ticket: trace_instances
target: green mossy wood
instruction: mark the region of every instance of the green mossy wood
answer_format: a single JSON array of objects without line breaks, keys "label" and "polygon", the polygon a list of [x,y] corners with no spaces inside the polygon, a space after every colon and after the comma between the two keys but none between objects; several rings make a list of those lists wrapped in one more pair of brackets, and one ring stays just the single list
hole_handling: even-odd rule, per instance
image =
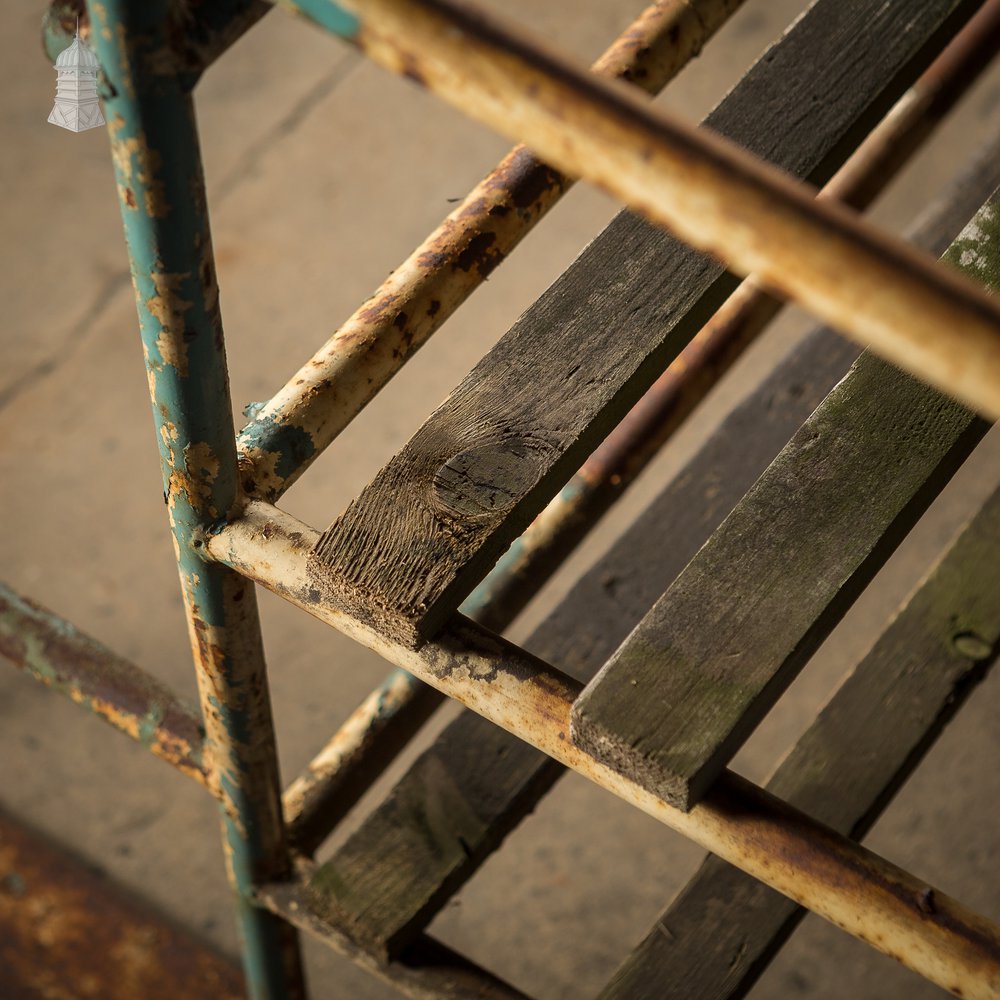
[{"label": "green mossy wood", "polygon": [[[678,807],[688,810],[701,796],[990,426],[949,398],[866,352],[802,428],[576,701],[572,717],[573,742]],[[996,253],[998,197],[994,194],[944,257],[974,276],[992,273],[986,264]]]},{"label": "green mossy wood", "polygon": [[[768,782],[767,790],[844,834],[860,840],[994,661],[1000,636],[1000,492],[994,494],[892,621],[867,656],[850,675]],[[743,997],[807,911],[718,858],[709,857],[601,993],[601,1000],[684,1000],[693,996],[717,999]]]}]

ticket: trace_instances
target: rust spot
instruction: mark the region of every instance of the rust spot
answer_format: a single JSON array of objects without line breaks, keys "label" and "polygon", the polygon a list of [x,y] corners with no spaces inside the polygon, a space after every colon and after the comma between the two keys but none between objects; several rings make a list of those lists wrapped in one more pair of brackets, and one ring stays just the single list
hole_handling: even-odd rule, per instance
[{"label": "rust spot", "polygon": [[405,53],[402,58],[400,68],[400,74],[420,86],[426,88],[428,83],[419,68],[415,59],[412,55]]},{"label": "rust spot", "polygon": [[[447,255],[441,252],[429,251],[425,251],[418,257],[418,263],[421,267],[432,270],[442,267],[447,261]],[[366,313],[362,313],[362,318],[366,318]]]},{"label": "rust spot", "polygon": [[[358,312],[358,319],[365,323],[375,324],[381,321],[384,315],[393,305],[399,297],[398,294],[390,294],[381,296],[372,300],[372,304],[363,309]],[[318,363],[322,366],[322,361]]]},{"label": "rust spot", "polygon": [[401,311],[396,316],[393,322],[393,326],[399,330],[403,330],[406,326],[408,316],[406,312]]},{"label": "rust spot", "polygon": [[508,202],[521,211],[536,210],[548,202],[552,194],[566,186],[566,179],[556,171],[538,161],[529,150],[522,146],[507,156],[501,165],[492,172],[482,185],[501,203]]},{"label": "rust spot", "polygon": [[936,912],[936,909],[933,889],[926,887],[917,894],[917,904],[922,913],[929,914]]},{"label": "rust spot", "polygon": [[511,210],[509,206],[502,204],[496,204],[489,209],[489,216],[502,218],[507,216]]},{"label": "rust spot", "polygon": [[433,317],[440,311],[441,305],[440,301],[436,299],[432,299],[426,313],[429,317]]},{"label": "rust spot", "polygon": [[129,208],[136,208],[137,204],[133,190],[129,187],[124,187],[124,199]]},{"label": "rust spot", "polygon": [[491,232],[483,232],[474,236],[455,259],[455,268],[468,272],[475,268],[484,277],[494,269],[500,262],[503,256],[498,250],[492,249],[496,241],[496,235]]}]

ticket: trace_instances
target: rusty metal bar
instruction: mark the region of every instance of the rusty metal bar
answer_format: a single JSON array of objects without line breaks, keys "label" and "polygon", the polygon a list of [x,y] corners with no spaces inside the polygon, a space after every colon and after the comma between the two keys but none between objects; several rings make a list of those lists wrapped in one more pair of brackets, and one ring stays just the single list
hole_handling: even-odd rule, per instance
[{"label": "rusty metal bar", "polygon": [[289,840],[295,850],[310,855],[412,738],[443,699],[440,693],[415,679],[403,669],[391,672],[382,684],[369,695],[283,794],[283,809]]},{"label": "rusty metal bar", "polygon": [[927,884],[794,810],[731,772],[725,772],[700,805],[684,814],[573,746],[569,738],[570,709],[582,685],[526,652],[458,614],[436,639],[416,650],[397,644],[325,601],[308,574],[307,559],[320,533],[266,503],[250,502],[241,518],[223,527],[207,542],[210,555],[361,643],[682,834],[939,985],[966,998],[988,998],[1000,990],[1000,928],[933,889],[935,906],[927,913]]},{"label": "rusty metal bar", "polygon": [[[524,146],[517,146],[409,256],[242,430],[238,440],[245,491],[272,502],[278,499],[444,321],[457,309],[572,185],[573,181],[537,160]],[[661,0],[647,8],[593,66],[596,72],[632,82],[654,94],[688,63],[743,0]]]},{"label": "rusty metal bar", "polygon": [[147,748],[150,752],[219,795],[202,757],[204,732],[197,714],[154,677],[124,659],[51,612],[0,584],[0,654],[42,683],[63,694]]},{"label": "rusty metal bar", "polygon": [[[503,631],[596,522],[636,478],[667,439],[783,306],[748,278],[506,554],[463,605],[461,611],[492,630]],[[300,851],[311,853],[442,701],[444,696],[398,668],[362,704],[284,794],[284,805],[291,838]],[[976,79],[995,54],[1000,33],[1000,0],[989,0],[825,186],[819,197],[836,198],[859,209],[866,207],[880,193]]]},{"label": "rusty metal bar", "polygon": [[290,877],[291,869],[281,818],[279,776],[255,592],[247,580],[203,558],[203,531],[239,509],[238,475],[224,343],[199,144],[187,78],[161,59],[170,49],[170,6],[167,0],[108,0],[92,6],[92,37],[103,72],[104,104],[135,293],[163,476],[206,732],[206,756],[220,790],[225,852],[243,940],[244,967],[250,996],[262,1000],[301,996],[304,990],[295,929],[254,905],[255,884]]},{"label": "rusty metal bar", "polygon": [[452,104],[500,132],[522,140],[559,169],[585,177],[700,250],[711,253],[740,274],[756,274],[765,286],[793,299],[840,330],[872,347],[892,361],[993,418],[1000,414],[1000,306],[974,282],[958,276],[831,202],[815,202],[812,190],[718,136],[692,127],[654,108],[632,91],[591,75],[520,36],[497,19],[451,0],[355,0],[341,7],[326,0],[284,1],[327,29],[353,39],[377,64],[414,78]]}]

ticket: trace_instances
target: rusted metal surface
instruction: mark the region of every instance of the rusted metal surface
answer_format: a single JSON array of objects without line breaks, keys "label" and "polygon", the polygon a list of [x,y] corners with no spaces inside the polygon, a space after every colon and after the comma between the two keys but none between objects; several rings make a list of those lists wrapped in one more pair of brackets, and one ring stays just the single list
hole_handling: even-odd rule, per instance
[{"label": "rusted metal surface", "polygon": [[[536,159],[524,146],[517,146],[495,168],[323,346],[263,408],[243,430],[238,438],[246,492],[274,502],[420,347],[503,260],[574,182]],[[627,80],[652,93],[662,88],[699,50],[743,0],[663,0],[648,7],[593,67],[597,72]]]},{"label": "rusted metal surface", "polygon": [[[333,924],[320,918],[311,910],[307,894],[300,883],[280,883],[261,887],[258,893],[261,903],[320,942],[344,955],[373,975],[416,1000],[528,1000],[526,995],[429,936],[423,935],[397,960],[386,962],[361,949]],[[305,864],[302,877],[309,877],[311,866]]]},{"label": "rusted metal surface", "polygon": [[[713,255],[739,274],[756,274],[765,286],[794,300],[841,331],[874,348],[886,358],[992,418],[1000,415],[1000,305],[971,280],[963,279],[831,202],[815,202],[812,190],[719,137],[656,110],[633,91],[587,73],[529,42],[498,20],[450,0],[353,0],[342,8],[323,0],[286,1],[321,25],[350,36],[377,64],[416,79],[442,98],[500,132],[525,141],[545,159],[566,172],[584,177],[697,248]],[[344,9],[357,17],[353,27],[346,26]]]},{"label": "rusted metal surface", "polygon": [[104,74],[104,104],[131,267],[169,517],[172,528],[206,734],[206,760],[220,791],[226,860],[236,898],[248,991],[259,1000],[301,996],[304,989],[294,929],[253,904],[254,885],[290,876],[290,862],[282,823],[275,741],[254,588],[245,579],[203,559],[203,534],[212,524],[238,511],[239,499],[235,444],[222,328],[199,145],[187,75],[162,59],[171,49],[170,7],[166,0],[134,4],[126,0],[108,0],[92,8],[92,37]]},{"label": "rusted metal surface", "polygon": [[459,615],[434,639],[416,650],[390,640],[336,608],[307,570],[307,559],[319,533],[270,505],[253,501],[239,519],[220,529],[209,543],[210,554],[319,618],[648,814],[944,988],[967,998],[992,998],[1000,989],[1000,928],[887,861],[804,816],[731,772],[725,772],[700,804],[687,813],[672,808],[633,781],[613,771],[573,745],[569,738],[570,711],[582,685],[492,632]]},{"label": "rusted metal surface", "polygon": [[39,834],[0,812],[0,994],[7,1000],[138,1000],[241,1000],[246,996],[238,966],[198,941],[192,934],[168,922],[83,862],[71,856]]},{"label": "rusted metal surface", "polygon": [[90,19],[85,0],[54,0],[44,15],[42,25],[42,45],[47,58],[54,63],[58,55],[71,44],[78,29],[81,38],[90,44]]},{"label": "rusted metal surface", "polygon": [[296,851],[310,855],[404,747],[443,699],[440,693],[416,680],[404,670],[395,670],[355,711],[302,773],[288,787],[283,796],[283,805],[289,840]]},{"label": "rusted metal surface", "polygon": [[0,584],[0,654],[47,686],[63,694],[146,747],[158,757],[217,793],[211,786],[210,774],[202,759],[204,735],[199,716],[162,683],[42,607]]}]

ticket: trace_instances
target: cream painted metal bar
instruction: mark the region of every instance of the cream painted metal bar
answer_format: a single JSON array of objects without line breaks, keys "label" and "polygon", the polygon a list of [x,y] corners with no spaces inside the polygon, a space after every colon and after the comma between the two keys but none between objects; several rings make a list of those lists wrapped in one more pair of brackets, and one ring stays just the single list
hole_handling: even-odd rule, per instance
[{"label": "cream painted metal bar", "polygon": [[585,177],[699,249],[714,255],[739,274],[755,273],[767,287],[794,300],[845,333],[993,419],[1000,415],[1000,307],[972,282],[953,275],[899,241],[860,221],[855,214],[831,203],[815,203],[811,189],[750,156],[727,141],[669,116],[624,86],[595,77],[478,10],[449,0],[355,0],[340,7],[326,0],[282,0],[325,27],[355,41],[375,63],[419,81],[452,104],[500,132],[526,142],[539,155],[566,172]]},{"label": "cream painted metal bar", "polygon": [[935,890],[933,912],[926,913],[927,885],[881,858],[806,817],[731,772],[726,772],[703,801],[685,815],[574,747],[569,740],[570,709],[582,685],[459,614],[432,640],[416,651],[391,641],[329,604],[307,570],[308,556],[320,533],[269,504],[252,501],[240,517],[204,540],[209,555],[333,626],[706,848],[946,989],[968,998],[995,997],[1000,989],[1000,928]]},{"label": "cream painted metal bar", "polygon": [[[238,442],[246,492],[275,502],[432,334],[442,325],[574,183],[539,161],[523,146],[517,146],[471,191],[461,204],[432,232],[241,431]],[[653,94],[677,74],[744,0],[660,0],[646,8],[594,65],[593,71],[626,80]]]}]

